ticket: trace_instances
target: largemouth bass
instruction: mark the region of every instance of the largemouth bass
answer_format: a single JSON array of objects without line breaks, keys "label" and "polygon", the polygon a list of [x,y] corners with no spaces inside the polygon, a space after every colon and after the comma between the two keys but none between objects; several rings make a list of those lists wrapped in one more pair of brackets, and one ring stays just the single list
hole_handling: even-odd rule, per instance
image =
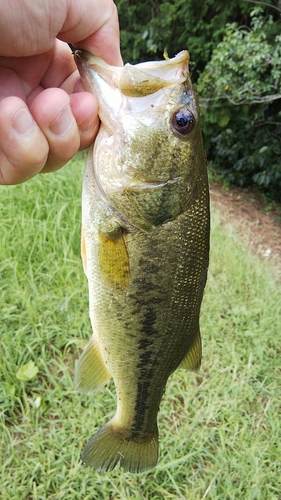
[{"label": "largemouth bass", "polygon": [[94,146],[90,149],[84,177],[82,201],[82,258],[89,285],[89,307],[93,333],[76,366],[76,388],[86,394],[100,387],[113,376],[117,395],[117,412],[90,440],[82,452],[82,462],[101,471],[110,471],[119,463],[127,471],[140,472],[155,466],[158,458],[158,439],[157,414],[168,377],[179,366],[192,370],[199,369],[201,357],[201,343],[199,325],[199,313],[207,275],[209,248],[209,203],[206,165],[199,122],[198,103],[190,80],[188,67],[189,53],[183,50],[174,58],[161,61],[113,67],[86,52],[76,51],[75,58],[85,88],[94,93],[98,101],[101,124]]}]

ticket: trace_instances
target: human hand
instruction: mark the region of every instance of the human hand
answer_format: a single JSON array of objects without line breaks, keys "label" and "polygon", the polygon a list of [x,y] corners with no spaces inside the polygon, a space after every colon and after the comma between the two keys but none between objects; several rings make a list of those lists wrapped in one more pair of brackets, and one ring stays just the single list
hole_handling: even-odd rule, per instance
[{"label": "human hand", "polygon": [[110,64],[122,65],[119,44],[119,31],[116,7],[112,0],[79,0],[79,2],[68,0],[13,0],[13,2],[0,2],[0,184],[15,184],[23,182],[41,172],[47,172],[60,168],[80,149],[85,149],[94,141],[98,128],[97,104],[93,95],[84,91],[71,51],[66,42],[95,54]]}]

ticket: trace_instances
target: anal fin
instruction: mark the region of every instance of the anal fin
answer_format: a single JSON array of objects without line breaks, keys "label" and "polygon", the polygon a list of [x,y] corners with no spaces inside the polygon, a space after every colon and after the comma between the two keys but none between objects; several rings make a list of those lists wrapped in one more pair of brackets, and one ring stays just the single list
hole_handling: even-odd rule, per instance
[{"label": "anal fin", "polygon": [[75,373],[75,389],[82,393],[87,394],[104,385],[111,377],[111,376],[106,367],[100,351],[97,339],[93,335],[84,349],[77,363]]},{"label": "anal fin", "polygon": [[181,363],[180,362],[179,368],[183,368],[192,371],[196,371],[200,368],[201,362],[201,356],[202,352],[201,339],[199,326],[195,336],[192,344],[186,355]]}]

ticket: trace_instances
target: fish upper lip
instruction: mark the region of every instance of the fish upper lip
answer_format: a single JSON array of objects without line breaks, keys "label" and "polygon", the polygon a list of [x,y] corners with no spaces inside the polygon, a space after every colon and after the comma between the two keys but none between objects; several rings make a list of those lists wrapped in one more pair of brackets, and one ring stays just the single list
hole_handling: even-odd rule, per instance
[{"label": "fish upper lip", "polygon": [[[119,88],[120,92],[126,96],[137,97],[141,97],[155,93],[158,90],[167,86],[169,87],[184,83],[188,75],[188,67],[183,71],[182,65],[189,62],[189,53],[185,50],[181,51],[173,58],[162,61],[154,61],[150,63],[140,63],[135,65],[127,64],[123,66],[112,66],[108,64],[100,58],[94,56],[89,52],[77,49],[74,53],[74,58],[77,66],[87,66],[93,70],[110,85]],[[166,77],[162,74],[164,69],[166,71],[175,67],[176,71],[172,78]],[[146,90],[146,83],[148,88]]]}]

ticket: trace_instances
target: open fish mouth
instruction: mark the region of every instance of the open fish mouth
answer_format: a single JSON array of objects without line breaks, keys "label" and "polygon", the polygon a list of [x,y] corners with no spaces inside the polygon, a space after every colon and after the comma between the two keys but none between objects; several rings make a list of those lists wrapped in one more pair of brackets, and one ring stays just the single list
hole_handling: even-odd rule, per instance
[{"label": "open fish mouth", "polygon": [[161,61],[146,62],[135,65],[127,64],[123,67],[111,66],[106,63],[101,59],[93,56],[87,52],[76,50],[74,55],[76,63],[79,69],[81,68],[88,73],[89,69],[94,70],[96,74],[100,75],[108,84],[119,88],[123,95],[135,97],[143,97],[156,92],[160,89],[169,86],[183,83],[186,79],[188,72],[189,53],[185,50],[177,54],[174,58]]},{"label": "open fish mouth", "polygon": [[[86,52],[76,51],[75,58],[85,88],[94,93],[98,101],[101,126],[92,151],[95,184],[103,201],[129,225],[145,231],[150,231],[162,224],[178,216],[189,205],[193,191],[194,161],[188,157],[190,148],[189,139],[195,133],[198,113],[188,69],[189,55],[185,49],[173,58],[134,65],[128,64],[122,67],[110,66],[102,60]],[[182,152],[186,156],[181,165],[177,165],[177,156],[183,159]]]},{"label": "open fish mouth", "polygon": [[188,51],[184,50],[173,58],[162,61],[154,61],[150,63],[142,63],[135,65],[127,64],[122,67],[110,66],[101,59],[86,52],[77,50],[74,55],[85,89],[95,94],[99,104],[99,116],[109,135],[114,135],[116,131],[116,125],[123,127],[121,115],[129,113],[142,123],[151,126],[165,110],[167,105],[167,98],[172,88],[183,84],[189,80],[189,72],[188,68],[189,56]]}]

